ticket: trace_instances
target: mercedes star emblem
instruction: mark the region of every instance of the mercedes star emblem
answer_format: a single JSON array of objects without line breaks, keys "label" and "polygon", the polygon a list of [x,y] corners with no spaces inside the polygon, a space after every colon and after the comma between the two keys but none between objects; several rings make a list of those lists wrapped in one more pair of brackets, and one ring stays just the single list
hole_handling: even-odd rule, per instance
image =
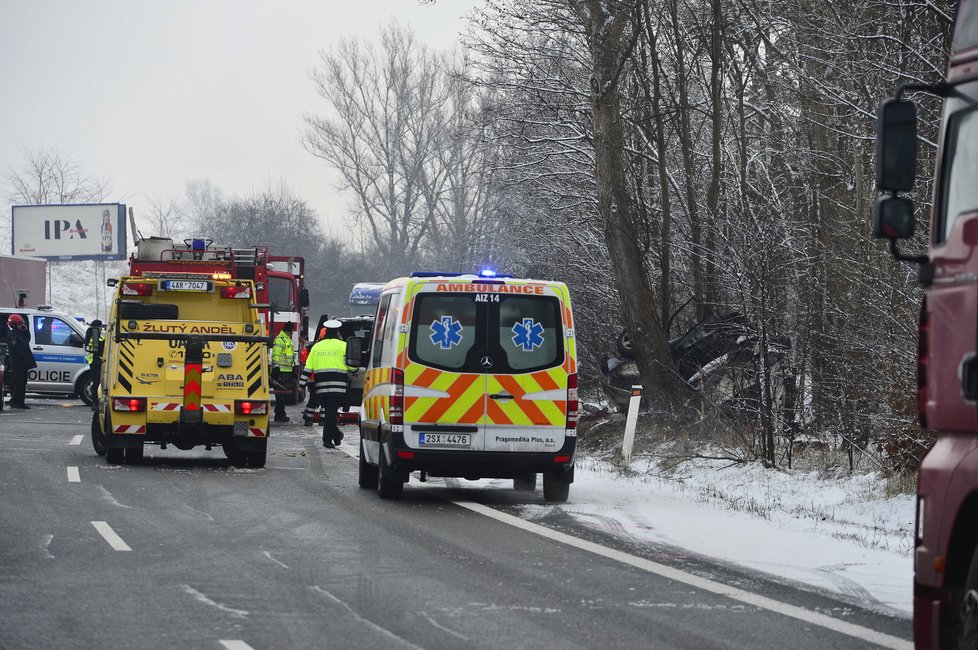
[{"label": "mercedes star emblem", "polygon": [[481,365],[485,368],[490,368],[493,366],[493,362],[490,356],[486,355],[481,358]]}]

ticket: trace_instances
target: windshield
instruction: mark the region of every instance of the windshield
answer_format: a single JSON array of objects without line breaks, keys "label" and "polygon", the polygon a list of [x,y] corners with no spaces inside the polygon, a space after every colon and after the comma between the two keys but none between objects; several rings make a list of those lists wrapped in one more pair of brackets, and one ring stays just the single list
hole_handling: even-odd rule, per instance
[{"label": "windshield", "polygon": [[948,121],[945,149],[944,167],[942,176],[940,222],[935,231],[936,244],[948,239],[958,217],[964,214],[978,210],[978,184],[974,183],[978,175],[978,109],[968,109],[952,114]]},{"label": "windshield", "polygon": [[288,278],[270,276],[268,279],[269,287],[269,301],[274,307],[276,311],[292,311],[295,307],[295,303],[292,293],[293,283],[292,279]]}]

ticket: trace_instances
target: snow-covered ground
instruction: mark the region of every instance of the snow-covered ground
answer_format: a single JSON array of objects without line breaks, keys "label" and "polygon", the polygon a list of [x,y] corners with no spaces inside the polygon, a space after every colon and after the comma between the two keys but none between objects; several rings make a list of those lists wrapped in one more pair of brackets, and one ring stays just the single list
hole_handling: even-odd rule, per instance
[{"label": "snow-covered ground", "polygon": [[[689,460],[666,471],[659,470],[659,460],[654,454],[635,458],[627,468],[583,455],[579,460],[569,502],[559,507],[587,526],[636,541],[665,544],[841,594],[874,608],[910,616],[912,604],[912,563],[914,500],[912,493],[889,496],[885,480],[874,474],[826,477],[812,472],[770,470],[758,464],[732,465],[727,461]],[[121,263],[107,264],[104,274],[94,262],[52,265],[49,302],[62,311],[89,319],[105,316],[108,297],[104,291],[104,276],[115,277],[125,265]],[[523,505],[523,516],[529,519],[545,516],[553,506]]]}]

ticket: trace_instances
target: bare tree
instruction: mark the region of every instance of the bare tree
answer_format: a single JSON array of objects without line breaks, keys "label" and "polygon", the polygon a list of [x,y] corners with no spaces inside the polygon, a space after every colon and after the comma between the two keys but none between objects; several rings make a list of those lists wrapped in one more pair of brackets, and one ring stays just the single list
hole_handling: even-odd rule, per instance
[{"label": "bare tree", "polygon": [[183,232],[184,220],[184,209],[175,198],[146,197],[146,209],[140,211],[138,215],[142,220],[148,223],[153,235],[161,237],[174,238],[182,234],[188,234]]},{"label": "bare tree", "polygon": [[434,221],[435,205],[430,201],[443,181],[444,170],[434,162],[442,140],[443,111],[447,96],[437,56],[416,42],[413,33],[393,23],[381,30],[379,47],[356,40],[345,40],[333,49],[321,53],[321,67],[314,71],[313,79],[330,112],[325,116],[306,116],[305,148],[340,172],[344,188],[353,192],[358,203],[358,218],[368,230],[377,249],[387,263],[389,275],[409,271]]},{"label": "bare tree", "polygon": [[23,152],[24,162],[20,169],[8,171],[4,177],[8,187],[8,198],[12,203],[29,204],[64,204],[98,202],[103,200],[107,193],[108,184],[107,180],[85,175],[76,162],[56,148],[30,150]]}]

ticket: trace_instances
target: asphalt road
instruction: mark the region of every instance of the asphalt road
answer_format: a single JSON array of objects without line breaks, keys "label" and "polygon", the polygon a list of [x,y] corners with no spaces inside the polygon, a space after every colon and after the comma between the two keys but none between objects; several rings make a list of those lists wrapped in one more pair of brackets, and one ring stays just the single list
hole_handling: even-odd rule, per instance
[{"label": "asphalt road", "polygon": [[[92,413],[77,401],[29,399],[32,410],[0,412],[0,648],[433,648],[910,648],[911,622],[682,552],[581,528],[557,506],[544,506],[542,494],[467,487],[465,481],[407,486],[403,501],[391,502],[357,486],[356,431],[349,426],[342,450],[322,449],[318,429],[291,424],[274,429],[266,469],[231,469],[220,449],[183,451],[148,446],[142,464],[112,466],[94,454],[88,433]],[[530,523],[519,518],[521,503],[549,507],[549,514]],[[583,502],[588,496],[571,489],[571,501]]]}]

